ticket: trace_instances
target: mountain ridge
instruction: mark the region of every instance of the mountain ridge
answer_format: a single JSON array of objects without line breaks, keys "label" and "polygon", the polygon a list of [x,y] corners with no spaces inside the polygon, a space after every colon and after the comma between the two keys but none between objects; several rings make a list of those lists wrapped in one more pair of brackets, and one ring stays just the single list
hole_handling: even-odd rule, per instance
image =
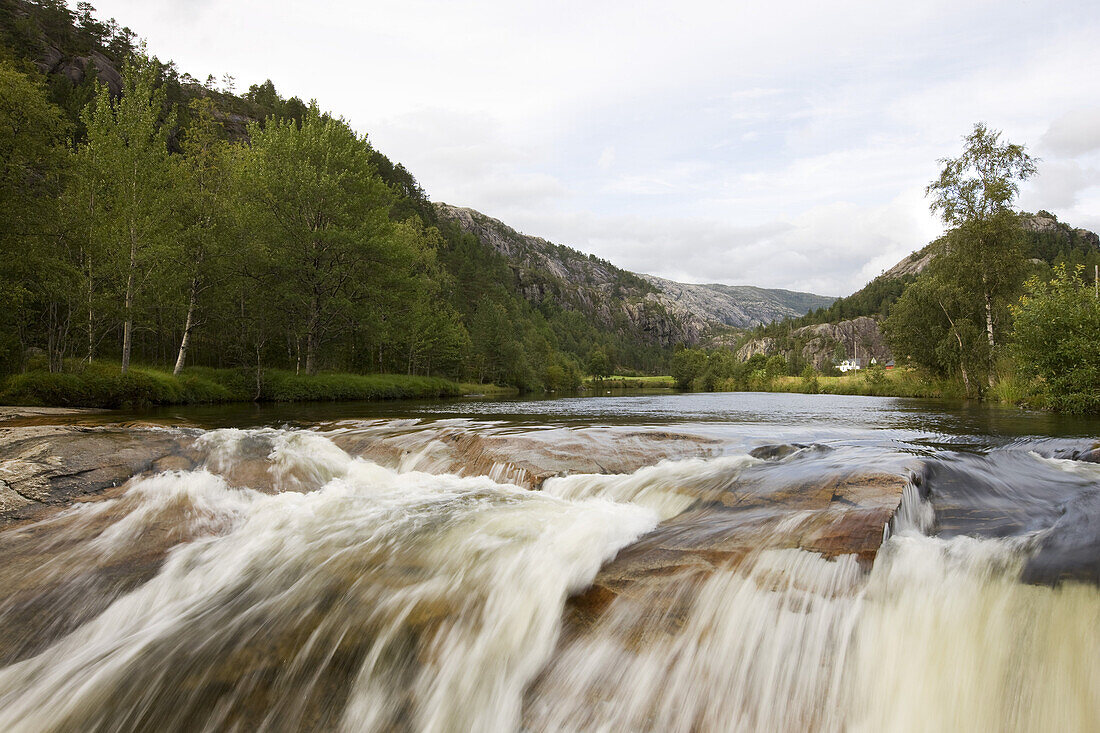
[{"label": "mountain ridge", "polygon": [[680,283],[656,276],[622,269],[603,259],[539,237],[522,233],[497,219],[471,208],[436,201],[433,205],[440,218],[454,223],[477,237],[508,260],[519,291],[530,302],[538,304],[552,298],[562,306],[590,313],[609,325],[619,313],[645,333],[650,333],[662,344],[695,344],[732,329],[745,329],[784,318],[800,316],[816,307],[826,306],[834,301],[833,297],[795,291],[747,286]]}]

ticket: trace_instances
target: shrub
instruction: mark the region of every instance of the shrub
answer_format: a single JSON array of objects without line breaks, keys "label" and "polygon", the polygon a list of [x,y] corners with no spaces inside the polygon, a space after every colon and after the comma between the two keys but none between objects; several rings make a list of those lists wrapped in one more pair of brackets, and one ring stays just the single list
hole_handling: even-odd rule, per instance
[{"label": "shrub", "polygon": [[802,371],[801,376],[803,391],[814,395],[820,391],[820,385],[816,371],[811,364],[807,364]]},{"label": "shrub", "polygon": [[1082,279],[1080,265],[1071,273],[1063,263],[1053,269],[1053,278],[1047,282],[1034,277],[1025,284],[1025,293],[1014,308],[1014,348],[1021,373],[1038,381],[1051,406],[1062,411],[1077,413],[1100,412],[1100,301]]}]

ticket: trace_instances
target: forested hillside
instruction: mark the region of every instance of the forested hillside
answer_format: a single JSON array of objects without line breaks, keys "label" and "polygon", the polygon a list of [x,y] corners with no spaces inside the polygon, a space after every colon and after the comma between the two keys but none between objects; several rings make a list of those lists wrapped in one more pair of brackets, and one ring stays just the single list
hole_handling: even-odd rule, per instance
[{"label": "forested hillside", "polygon": [[232,78],[197,80],[135,46],[134,33],[112,21],[100,21],[86,2],[71,10],[60,0],[0,0],[0,148],[4,157],[2,258],[4,320],[0,325],[0,374],[41,367],[57,373],[104,360],[179,370],[194,365],[251,369],[260,382],[264,369],[276,367],[306,373],[328,370],[436,375],[513,385],[523,389],[573,387],[594,354],[614,367],[653,371],[665,367],[673,340],[691,334],[641,332],[619,322],[597,322],[550,299],[529,303],[508,259],[453,222],[439,216],[410,172],[387,158],[346,122],[296,98],[283,99],[269,80],[237,95]]}]

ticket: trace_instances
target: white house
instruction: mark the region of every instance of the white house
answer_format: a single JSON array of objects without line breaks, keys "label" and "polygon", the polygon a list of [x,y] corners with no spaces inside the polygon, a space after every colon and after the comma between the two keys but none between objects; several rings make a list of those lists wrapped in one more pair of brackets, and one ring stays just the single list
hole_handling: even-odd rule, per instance
[{"label": "white house", "polygon": [[837,365],[838,370],[845,373],[851,371],[862,369],[862,364],[860,358],[854,358],[852,359],[846,359]]}]

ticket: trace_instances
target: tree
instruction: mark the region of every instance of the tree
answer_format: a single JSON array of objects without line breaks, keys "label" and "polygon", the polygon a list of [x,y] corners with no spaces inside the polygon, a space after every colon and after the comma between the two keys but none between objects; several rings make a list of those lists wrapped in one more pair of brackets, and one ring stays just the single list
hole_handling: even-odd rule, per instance
[{"label": "tree", "polygon": [[112,98],[106,85],[100,86],[96,98],[85,112],[84,120],[88,130],[88,140],[80,155],[90,195],[96,200],[89,224],[112,273],[121,277],[123,334],[122,351],[122,372],[126,373],[130,365],[136,306],[152,270],[164,259],[163,245],[171,239],[166,230],[171,226],[170,190],[170,163],[167,146],[168,134],[174,123],[172,114],[166,114],[165,91],[158,81],[158,65],[143,55],[136,54],[128,59],[123,70],[123,93],[119,99]]},{"label": "tree", "polygon": [[983,123],[977,123],[971,133],[964,138],[964,151],[957,159],[946,158],[939,161],[943,166],[940,176],[926,187],[926,194],[932,197],[931,209],[953,228],[947,235],[944,248],[938,256],[941,260],[940,276],[973,294],[981,305],[988,350],[987,376],[991,387],[994,380],[993,362],[997,343],[997,308],[1005,306],[1018,287],[1024,262],[1016,215],[1010,208],[1021,183],[1036,172],[1035,162],[1022,146],[1001,141],[1001,133],[987,128]]},{"label": "tree", "polygon": [[897,357],[940,377],[958,376],[962,380],[967,396],[974,396],[976,385],[971,375],[984,364],[988,364],[987,343],[980,325],[980,310],[971,295],[935,271],[930,271],[907,288],[884,323],[883,328],[892,350]]},{"label": "tree", "polygon": [[591,375],[597,380],[602,380],[611,375],[611,362],[605,350],[599,346],[590,351],[587,362],[588,370]]},{"label": "tree", "polygon": [[[61,348],[54,348],[56,336],[61,328],[54,305],[67,298],[72,289],[71,269],[55,246],[57,242],[56,232],[51,230],[57,214],[55,203],[60,175],[66,163],[63,143],[66,127],[58,109],[49,103],[42,87],[6,61],[0,61],[0,312],[7,314],[0,322],[0,366],[14,367],[22,362],[24,341],[23,324],[39,321],[47,325],[50,336],[47,342],[51,370],[59,365]],[[36,307],[45,305],[46,314]]]},{"label": "tree", "polygon": [[345,122],[322,115],[316,105],[311,105],[300,128],[291,120],[269,118],[265,126],[249,125],[251,148],[242,156],[237,185],[250,211],[250,227],[265,246],[267,259],[282,284],[278,299],[292,331],[305,342],[305,366],[307,373],[316,374],[321,345],[355,323],[354,313],[373,297],[384,295],[379,279],[407,271],[408,263],[400,262],[389,248],[393,227],[387,214],[394,194],[375,174],[369,142],[355,134]]},{"label": "tree", "polygon": [[179,198],[184,226],[181,236],[182,246],[178,251],[180,258],[177,269],[186,276],[187,303],[182,334],[173,372],[177,376],[184,366],[194,331],[197,327],[200,302],[204,291],[217,283],[219,274],[225,270],[223,260],[235,237],[230,221],[230,197],[228,168],[229,146],[222,138],[223,128],[216,120],[212,101],[207,97],[191,101],[192,122],[182,141],[183,160],[177,171]]},{"label": "tree", "polygon": [[701,349],[693,348],[684,348],[676,351],[671,360],[670,370],[678,388],[687,389],[691,388],[695,379],[700,376],[706,367],[707,361],[707,353]]},{"label": "tree", "polygon": [[817,373],[812,364],[807,363],[801,373],[802,387],[804,392],[812,394],[817,394],[820,390],[820,385]]},{"label": "tree", "polygon": [[782,355],[776,354],[767,359],[765,366],[765,379],[770,382],[787,371],[787,365],[786,361]]},{"label": "tree", "polygon": [[1051,404],[1056,408],[1072,412],[1100,412],[1100,300],[1081,278],[1083,268],[1078,267],[1072,272],[1064,265],[1056,265],[1049,281],[1033,278],[1026,283],[1024,294],[1014,308],[1014,348],[1023,374],[1040,379]]}]

